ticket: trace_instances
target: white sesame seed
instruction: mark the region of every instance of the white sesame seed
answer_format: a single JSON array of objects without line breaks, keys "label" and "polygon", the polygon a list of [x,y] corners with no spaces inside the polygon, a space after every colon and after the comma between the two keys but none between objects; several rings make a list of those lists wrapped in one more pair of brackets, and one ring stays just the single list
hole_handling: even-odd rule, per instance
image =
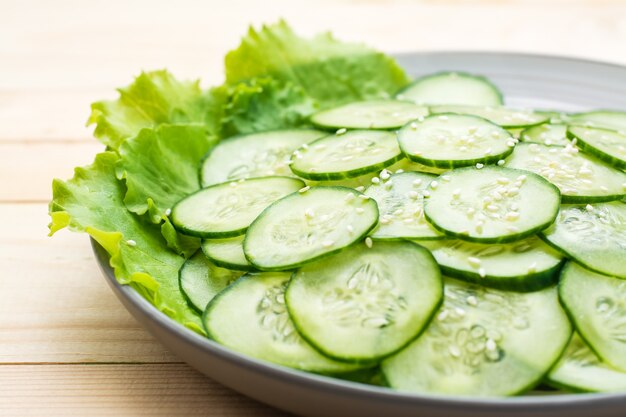
[{"label": "white sesame seed", "polygon": [[463,317],[467,314],[466,313],[465,310],[459,307],[456,307],[455,310],[455,312],[458,316]]},{"label": "white sesame seed", "polygon": [[477,169],[482,169],[484,166],[485,165],[481,163],[477,163],[476,166]]},{"label": "white sesame seed", "polygon": [[587,204],[585,207],[585,209],[589,212],[590,212],[594,211],[594,207],[590,204]]},{"label": "white sesame seed", "polygon": [[509,147],[513,147],[515,146],[515,142],[512,140],[508,140],[506,143],[507,146]]},{"label": "white sesame seed", "polygon": [[438,119],[441,121],[447,121],[449,119],[448,116],[442,115],[443,116],[439,116]]},{"label": "white sesame seed", "polygon": [[479,267],[481,263],[481,261],[479,258],[475,257],[468,257],[468,259],[467,259],[469,264],[474,267]]},{"label": "white sesame seed", "polygon": [[307,150],[309,149],[309,145],[307,144],[303,144],[301,147],[301,149],[306,151]]},{"label": "white sesame seed", "polygon": [[359,186],[354,189],[359,192],[363,192],[365,188],[364,186]]},{"label": "white sesame seed", "polygon": [[489,148],[485,150],[485,155],[489,155],[493,152],[492,148]]},{"label": "white sesame seed", "polygon": [[505,219],[509,221],[513,221],[518,219],[520,217],[519,213],[514,211],[510,211],[505,214]]},{"label": "white sesame seed", "polygon": [[371,198],[367,195],[363,194],[359,194],[359,198],[363,199],[364,200],[368,200]]},{"label": "white sesame seed", "polygon": [[417,129],[418,126],[417,123],[413,122],[411,122],[410,126],[413,130]]},{"label": "white sesame seed", "polygon": [[352,225],[347,225],[346,228],[349,233],[353,233],[354,229]]},{"label": "white sesame seed", "polygon": [[325,240],[327,241],[323,241],[322,244],[323,247],[329,247],[333,245],[334,243],[334,241],[330,240]]},{"label": "white sesame seed", "polygon": [[345,128],[341,128],[336,131],[336,135],[341,135],[347,132],[347,129]]},{"label": "white sesame seed", "polygon": [[398,216],[404,213],[404,209],[403,208],[399,208],[395,210],[392,214]]},{"label": "white sesame seed", "polygon": [[372,248],[373,244],[373,242],[371,238],[370,237],[366,237],[365,240],[365,244],[368,248]]},{"label": "white sesame seed", "polygon": [[413,186],[415,186],[416,187],[421,185],[422,183],[422,179],[415,179],[413,182]]},{"label": "white sesame seed", "polygon": [[430,197],[431,194],[430,193],[428,190],[423,190],[422,193],[423,197],[427,198]]},{"label": "white sesame seed", "polygon": [[358,214],[360,214],[364,213],[365,210],[363,208],[359,207],[358,207],[355,209]]},{"label": "white sesame seed", "polygon": [[601,190],[606,192],[610,190],[605,186],[603,185],[604,186],[600,186],[600,188]]},{"label": "white sesame seed", "polygon": [[477,306],[478,304],[477,298],[475,296],[471,295],[466,298],[467,305],[468,304],[472,306]]},{"label": "white sesame seed", "polygon": [[433,181],[430,183],[430,187],[433,189],[436,189],[438,187],[438,183],[437,181]]},{"label": "white sesame seed", "polygon": [[402,169],[398,169],[397,171],[396,169],[396,174],[399,174],[404,172],[404,170]]},{"label": "white sesame seed", "polygon": [[453,191],[452,196],[453,198],[458,199],[460,197],[461,193],[461,189],[459,188],[458,188]]},{"label": "white sesame seed", "polygon": [[451,345],[448,350],[451,356],[457,358],[461,356],[461,352],[459,348],[455,345]]},{"label": "white sesame seed", "polygon": [[127,240],[126,242],[128,245],[133,247],[137,245],[136,241],[131,239]]},{"label": "white sesame seed", "polygon": [[172,215],[171,214],[171,209],[169,208],[165,211],[165,215],[168,216]]},{"label": "white sesame seed", "polygon": [[515,226],[508,226],[507,229],[507,231],[514,233],[518,232],[520,230]]},{"label": "white sesame seed", "polygon": [[448,182],[452,179],[451,178],[449,175],[443,175],[439,178],[442,178],[440,179],[446,182]]},{"label": "white sesame seed", "polygon": [[505,164],[505,160],[501,159],[499,161],[498,159],[497,165],[500,166],[504,165]]},{"label": "white sesame seed", "polygon": [[448,310],[443,310],[437,315],[437,319],[438,321],[442,321],[444,320],[448,317],[449,313]]},{"label": "white sesame seed", "polygon": [[485,344],[485,348],[489,351],[494,351],[497,349],[497,345],[495,341],[492,339],[487,339],[486,343]]},{"label": "white sesame seed", "polygon": [[411,199],[417,199],[419,197],[419,193],[415,191],[410,191],[408,194]]},{"label": "white sesame seed", "polygon": [[412,223],[414,219],[412,218],[406,218],[405,220],[404,218],[404,223],[408,224]]},{"label": "white sesame seed", "polygon": [[499,211],[500,207],[496,205],[491,204],[486,207],[486,208],[488,211],[495,212]]},{"label": "white sesame seed", "polygon": [[391,189],[393,187],[393,183],[392,180],[388,180],[385,184],[386,185],[384,185],[386,189]]},{"label": "white sesame seed", "polygon": [[486,276],[486,272],[484,268],[479,268],[478,271],[479,276],[482,278],[484,278]]},{"label": "white sesame seed", "polygon": [[506,184],[510,183],[510,180],[508,178],[504,177],[500,177],[496,179],[497,183],[506,185]]},{"label": "white sesame seed", "polygon": [[379,222],[382,224],[388,224],[390,223],[390,219],[386,217],[381,217],[383,218],[380,218]]},{"label": "white sesame seed", "polygon": [[310,186],[306,186],[304,187],[300,189],[299,188],[299,193],[304,193],[309,190],[310,190]]},{"label": "white sesame seed", "polygon": [[522,182],[526,180],[527,178],[527,176],[525,175],[521,175],[517,177],[518,182],[519,181],[523,181]]},{"label": "white sesame seed", "polygon": [[475,214],[475,209],[471,207],[469,207],[466,211],[466,212],[468,216],[469,217],[473,216],[474,212]]},{"label": "white sesame seed", "polygon": [[354,194],[349,192],[350,193],[347,193],[345,197],[345,201],[349,202],[353,200],[354,200],[355,196]]},{"label": "white sesame seed", "polygon": [[467,151],[467,147],[465,146],[460,146],[459,149],[459,151],[463,152]]},{"label": "white sesame seed", "polygon": [[232,182],[228,185],[230,185],[230,187],[235,187],[239,184],[236,182]]},{"label": "white sesame seed", "polygon": [[374,184],[378,184],[380,183],[380,179],[377,177],[373,177],[371,180],[372,183]]},{"label": "white sesame seed", "polygon": [[472,134],[476,132],[478,128],[475,126],[471,126],[469,127],[468,128],[468,133]]},{"label": "white sesame seed", "polygon": [[305,217],[309,218],[313,218],[315,215],[314,211],[310,208],[309,208],[305,210]]},{"label": "white sesame seed", "polygon": [[386,180],[390,178],[390,176],[389,172],[385,169],[383,170],[382,170],[380,174],[380,178],[383,180]]}]

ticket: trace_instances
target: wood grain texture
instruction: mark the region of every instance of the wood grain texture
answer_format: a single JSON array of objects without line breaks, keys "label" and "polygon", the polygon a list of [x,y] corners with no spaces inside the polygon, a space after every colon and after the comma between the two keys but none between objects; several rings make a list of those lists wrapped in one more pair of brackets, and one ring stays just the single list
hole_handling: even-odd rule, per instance
[{"label": "wood grain texture", "polygon": [[222,81],[223,55],[236,45],[249,24],[272,23],[283,17],[305,36],[331,29],[339,39],[362,41],[387,52],[445,50],[499,50],[567,55],[626,63],[626,0],[274,0],[267,2],[248,0],[179,0],[174,3],[149,0],[0,0],[0,218],[4,220],[0,229],[0,417],[43,416],[266,416],[282,414],[239,395],[190,370],[141,328],[115,298],[98,271],[86,236],[62,232],[53,238],[46,237],[46,206],[52,177],[70,178],[74,166],[90,163],[100,146],[85,125],[91,101],[117,98],[115,88],[129,83],[140,71],[168,67],[179,79],[201,78],[205,87]]},{"label": "wood grain texture", "polygon": [[24,416],[33,417],[112,417],[127,416],[140,417],[206,416],[287,417],[284,413],[242,396],[205,377],[184,364],[165,364],[147,365],[61,365],[53,366],[31,365],[0,365],[0,417]]}]

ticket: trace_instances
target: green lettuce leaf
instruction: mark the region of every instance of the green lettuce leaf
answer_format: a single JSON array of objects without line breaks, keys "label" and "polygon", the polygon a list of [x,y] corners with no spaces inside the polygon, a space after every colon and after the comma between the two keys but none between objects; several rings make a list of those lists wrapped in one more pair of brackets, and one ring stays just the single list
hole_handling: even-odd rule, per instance
[{"label": "green lettuce leaf", "polygon": [[180,323],[197,332],[204,334],[200,319],[188,306],[178,286],[178,271],[185,259],[168,249],[158,226],[146,222],[144,218],[136,215],[127,210],[123,202],[126,191],[123,182],[117,180],[115,170],[120,157],[114,152],[104,152],[97,155],[93,164],[83,168],[76,168],[74,177],[67,181],[53,180],[53,198],[49,208],[52,221],[50,225],[50,235],[65,227],[75,231],[86,232],[98,242],[111,256],[110,262],[119,283],[132,285],[161,311]]},{"label": "green lettuce leaf", "polygon": [[181,123],[204,123],[210,132],[216,132],[220,125],[222,103],[219,96],[212,94],[207,94],[201,90],[198,81],[190,82],[183,82],[176,80],[168,71],[162,70],[140,74],[131,85],[118,90],[120,95],[119,99],[114,101],[101,101],[92,104],[92,112],[87,124],[96,124],[94,134],[99,140],[110,148],[116,150],[124,140],[137,134],[143,128],[149,128],[168,123],[172,124]]},{"label": "green lettuce leaf", "polygon": [[287,81],[302,87],[305,93],[319,101],[323,108],[356,100],[389,97],[409,82],[407,76],[401,67],[393,59],[362,44],[344,43],[336,40],[329,34],[321,34],[310,40],[297,36],[285,22],[281,21],[277,24],[265,27],[258,31],[251,28],[239,47],[226,55],[226,82],[233,84],[257,77],[269,75],[280,81]]},{"label": "green lettuce leaf", "polygon": [[225,97],[224,112],[222,119],[221,135],[225,137],[235,135],[300,126],[306,124],[309,116],[318,109],[316,102],[305,93],[302,88],[289,82],[281,82],[268,77],[262,77],[239,83],[233,86],[227,85],[220,88]]}]

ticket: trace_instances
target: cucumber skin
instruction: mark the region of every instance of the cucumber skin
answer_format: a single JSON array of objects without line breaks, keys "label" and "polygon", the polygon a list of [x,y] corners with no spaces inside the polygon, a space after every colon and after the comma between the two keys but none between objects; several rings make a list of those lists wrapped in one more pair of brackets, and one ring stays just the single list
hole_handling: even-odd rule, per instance
[{"label": "cucumber skin", "polygon": [[534,292],[548,287],[558,282],[560,271],[567,260],[563,259],[555,266],[547,270],[538,273],[518,276],[503,277],[491,276],[488,275],[482,279],[477,273],[473,273],[466,271],[448,267],[438,264],[443,274],[457,279],[486,287],[504,291],[521,292]]},{"label": "cucumber skin", "polygon": [[[215,184],[208,187],[202,188],[186,196],[178,202],[172,207],[170,216],[169,217],[174,228],[184,235],[202,238],[213,239],[236,237],[245,234],[249,226],[241,229],[224,232],[200,232],[189,229],[177,222],[174,215],[176,207],[182,201],[190,197],[213,187],[221,186],[228,183],[237,182],[237,180]],[[244,181],[250,181],[258,179],[275,178],[287,178],[292,179],[295,181],[300,181],[303,188],[307,185],[303,181],[297,178],[278,176],[266,176],[264,177],[259,177],[247,179]]]},{"label": "cucumber skin", "polygon": [[513,152],[514,148],[510,146],[510,149],[504,153],[496,155],[491,155],[487,157],[479,158],[468,160],[433,160],[406,153],[403,152],[403,156],[412,161],[426,166],[438,168],[449,169],[464,167],[473,166],[479,163],[487,165],[497,163],[498,161],[507,157]]},{"label": "cucumber skin", "polygon": [[348,179],[357,177],[384,169],[390,166],[404,158],[404,154],[401,152],[397,155],[390,159],[377,164],[352,170],[330,173],[312,173],[301,171],[293,167],[293,163],[289,165],[292,172],[299,177],[310,180],[319,181],[328,181]]},{"label": "cucumber skin", "polygon": [[[542,124],[546,123],[550,120],[547,115],[546,118],[533,123],[519,124],[508,124],[504,125],[504,124],[500,125],[494,122],[489,121],[497,125],[506,130],[513,129],[525,129],[538,126]],[[470,115],[469,113],[456,113],[448,111],[444,112],[434,112],[433,108],[442,106],[446,105],[437,105],[433,106],[430,106],[429,109],[431,115],[457,114]],[[479,118],[483,116],[472,115]],[[489,107],[487,106],[476,106],[479,107]]]},{"label": "cucumber skin", "polygon": [[[583,139],[572,132],[568,128],[566,134],[569,139],[574,140],[575,138],[578,147],[582,149],[582,150],[614,167],[622,170],[626,170],[626,161],[622,160],[604,152],[589,144]],[[599,130],[605,130],[611,132],[616,132],[609,129],[593,128]],[[621,197],[615,198],[620,199]]]},{"label": "cucumber skin", "polygon": [[[336,254],[362,241],[376,228],[380,214],[377,205],[373,199],[367,200],[374,202],[376,209],[376,220],[369,229],[366,230],[351,243],[343,247],[324,253],[313,258],[283,266],[268,268],[257,265],[253,261],[248,255],[245,249],[248,236],[245,237],[243,244],[245,257],[251,265],[259,271],[274,272],[287,271],[296,269],[303,265],[323,258],[332,255]],[[280,201],[289,197],[299,195],[299,191],[297,191],[284,197],[271,204],[263,210],[251,224],[253,224],[271,207]],[[340,186],[325,186],[325,188],[331,188],[362,194],[356,191],[352,188]]]},{"label": "cucumber skin", "polygon": [[[196,306],[191,300],[183,289],[182,284],[182,271],[185,267],[185,263],[178,269],[177,278],[179,290],[183,296],[187,304],[193,311],[193,312],[199,314],[197,315],[202,317],[203,311]],[[188,260],[198,253],[199,250],[192,255],[186,260]]]},{"label": "cucumber skin", "polygon": [[216,265],[223,268],[239,271],[254,272],[258,271],[252,265],[248,264],[245,265],[241,264],[236,264],[227,262],[211,257],[204,249],[204,245],[201,245],[200,249],[209,260]]},{"label": "cucumber skin", "polygon": [[440,76],[449,74],[453,72],[463,77],[470,78],[477,80],[491,87],[491,88],[499,99],[499,105],[504,105],[504,98],[502,93],[490,80],[483,76],[469,73],[461,71],[440,71],[435,73],[434,73],[423,76],[415,80],[397,92],[394,97],[398,98],[398,95],[402,95],[405,91],[411,88],[422,81]]},{"label": "cucumber skin", "polygon": [[[377,364],[387,358],[392,356],[405,348],[422,335],[436,316],[444,302],[444,290],[443,277],[439,273],[440,279],[441,295],[429,317],[427,317],[424,326],[415,336],[411,338],[404,344],[395,350],[382,356],[377,357],[373,360],[364,358],[349,357],[338,357],[320,347],[314,340],[305,335],[291,310],[289,302],[286,302],[287,309],[294,325],[300,336],[316,350],[326,357],[342,362],[354,364]],[[438,266],[437,262],[431,252],[423,246],[411,241],[405,241],[414,245],[427,254],[431,258],[433,263]],[[288,300],[289,296],[290,285],[297,271],[293,271],[289,283],[285,292],[285,299]],[[383,375],[384,381],[388,381],[387,377],[381,369]]]}]

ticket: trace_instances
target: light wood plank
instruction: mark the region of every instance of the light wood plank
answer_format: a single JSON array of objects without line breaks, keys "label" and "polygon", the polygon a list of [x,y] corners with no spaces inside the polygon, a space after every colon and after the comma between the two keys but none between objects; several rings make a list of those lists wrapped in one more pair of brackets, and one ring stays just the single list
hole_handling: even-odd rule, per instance
[{"label": "light wood plank", "polygon": [[0,202],[41,201],[48,201],[51,197],[51,186],[53,177],[65,179],[72,177],[74,167],[90,164],[96,153],[104,150],[104,146],[93,140],[79,143],[56,143],[44,141],[38,141],[0,142],[0,181],[2,185],[0,189]]},{"label": "light wood plank", "polygon": [[177,358],[151,337],[130,315],[119,302],[109,288],[97,267],[86,235],[61,231],[52,238],[46,237],[48,220],[46,204],[0,204],[0,218],[4,219],[3,230],[0,236],[0,270],[2,274],[0,281],[0,363],[77,362],[180,362]]},{"label": "light wood plank", "polygon": [[280,417],[286,414],[245,397],[205,377],[183,364],[163,365],[68,365],[0,366],[0,416],[58,417],[143,416],[157,417],[186,416],[233,416],[252,417],[271,416]]}]

